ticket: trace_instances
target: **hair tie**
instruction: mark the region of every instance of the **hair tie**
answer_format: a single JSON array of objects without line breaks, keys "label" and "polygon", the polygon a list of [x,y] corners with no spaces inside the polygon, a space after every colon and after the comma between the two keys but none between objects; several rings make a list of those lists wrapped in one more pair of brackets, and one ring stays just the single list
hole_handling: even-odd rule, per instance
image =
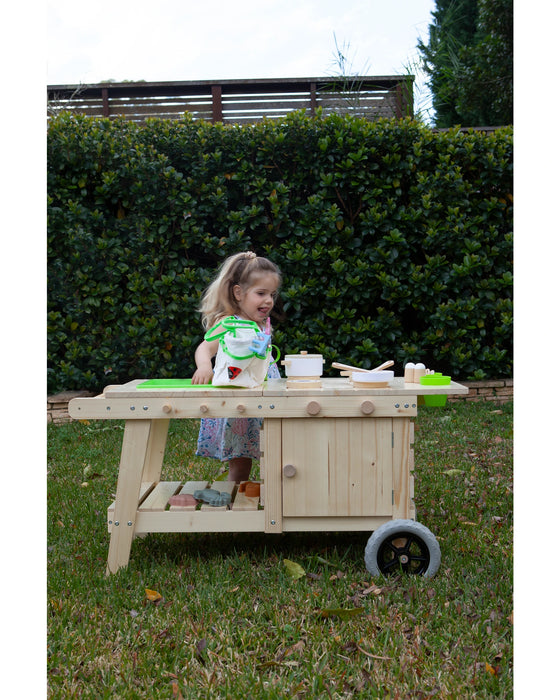
[{"label": "hair tie", "polygon": [[251,260],[256,258],[257,257],[255,253],[250,251],[248,252],[246,252],[244,256],[245,258]]}]

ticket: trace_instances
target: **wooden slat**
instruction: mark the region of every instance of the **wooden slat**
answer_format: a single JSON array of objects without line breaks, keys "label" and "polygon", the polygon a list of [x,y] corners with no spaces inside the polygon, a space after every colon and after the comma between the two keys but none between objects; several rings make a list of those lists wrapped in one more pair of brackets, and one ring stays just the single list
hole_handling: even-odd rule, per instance
[{"label": "wooden slat", "polygon": [[264,527],[266,533],[282,533],[282,479],[281,475],[282,463],[282,421],[278,419],[271,419],[264,422],[263,430],[265,435],[263,461],[261,465],[261,473],[264,477],[264,489],[261,489],[261,494],[264,490],[264,500],[266,515]]},{"label": "wooden slat", "polygon": [[138,510],[141,511],[164,511],[171,496],[176,494],[181,486],[181,481],[174,481],[172,482],[159,482],[151,493],[140,506]]},{"label": "wooden slat", "polygon": [[[185,483],[176,495],[185,495],[183,494],[194,495],[195,490],[201,490],[207,488],[209,482],[205,481],[190,481]],[[169,509],[170,511],[181,510],[196,510],[197,505],[184,506],[180,506],[170,505]]]},{"label": "wooden slat", "polygon": [[[258,509],[260,502],[260,495],[253,497],[248,497],[245,492],[241,492],[239,488],[238,489],[234,499],[231,509],[236,510],[249,511]],[[261,494],[263,490],[261,481]]]},{"label": "wooden slat", "polygon": [[393,489],[394,495],[393,514],[393,518],[410,518],[411,505],[410,482],[410,429],[411,421],[404,419],[393,419]]},{"label": "wooden slat", "polygon": [[[228,493],[232,496],[236,485],[234,481],[215,481],[208,487],[221,493]],[[203,503],[200,509],[202,511],[213,511],[213,512],[229,510],[229,505],[223,506],[212,506],[206,503]]]}]

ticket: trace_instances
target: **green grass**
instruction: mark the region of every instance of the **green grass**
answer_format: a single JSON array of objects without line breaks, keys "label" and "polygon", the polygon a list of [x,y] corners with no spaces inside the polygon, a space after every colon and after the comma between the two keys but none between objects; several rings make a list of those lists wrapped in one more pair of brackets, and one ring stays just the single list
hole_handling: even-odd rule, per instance
[{"label": "green grass", "polygon": [[[129,567],[108,578],[104,573],[109,540],[105,513],[115,491],[123,424],[116,422],[95,422],[48,426],[48,685],[50,698],[469,698],[512,698],[512,536],[512,406],[456,403],[441,409],[421,408],[416,422],[415,445],[417,519],[439,538],[443,564],[434,579],[404,577],[371,579],[362,560],[368,533],[148,535],[133,542]],[[218,463],[194,457],[197,428],[195,421],[172,421],[162,479],[216,476]],[[290,578],[283,559],[300,563],[307,575],[297,579]],[[149,600],[145,589],[159,592],[160,600]]]}]

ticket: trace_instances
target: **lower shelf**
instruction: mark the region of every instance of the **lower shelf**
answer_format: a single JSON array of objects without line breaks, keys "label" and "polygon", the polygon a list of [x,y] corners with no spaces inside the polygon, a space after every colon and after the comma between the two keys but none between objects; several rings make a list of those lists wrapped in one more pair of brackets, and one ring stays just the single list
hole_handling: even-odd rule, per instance
[{"label": "lower shelf", "polygon": [[[191,533],[266,532],[266,509],[260,497],[248,497],[231,482],[158,482],[142,484],[136,518],[133,524],[135,536],[151,533],[180,532]],[[367,531],[371,532],[392,519],[387,515],[372,516],[292,516],[283,518],[281,532],[311,532],[315,531],[336,532]],[[231,493],[232,501],[229,506],[213,507],[206,504],[199,504],[196,508],[192,506],[169,506],[169,497],[182,493],[190,493],[207,487]],[[108,507],[108,528],[110,533],[114,527],[123,527],[120,523],[114,521],[115,502]],[[261,487],[261,494],[265,491]]]}]

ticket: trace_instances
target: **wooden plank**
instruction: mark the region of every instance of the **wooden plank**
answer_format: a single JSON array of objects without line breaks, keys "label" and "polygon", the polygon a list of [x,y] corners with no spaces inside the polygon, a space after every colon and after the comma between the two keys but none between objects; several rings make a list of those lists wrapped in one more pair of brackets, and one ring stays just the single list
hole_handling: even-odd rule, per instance
[{"label": "wooden plank", "polygon": [[325,532],[329,531],[333,532],[350,532],[367,531],[372,532],[385,523],[391,520],[391,517],[383,516],[343,517],[327,517],[289,517],[283,519],[283,528],[284,532]]},{"label": "wooden plank", "polygon": [[393,511],[393,518],[410,518],[411,508],[410,479],[410,429],[411,421],[404,419],[393,419],[393,492],[394,496]]},{"label": "wooden plank", "polygon": [[[228,493],[233,497],[233,492],[236,486],[235,482],[231,481],[215,481],[208,487],[221,493]],[[229,505],[221,506],[212,506],[206,503],[203,503],[200,508],[200,511],[209,511],[213,512],[224,511],[231,509]]]},{"label": "wooden plank", "polygon": [[159,482],[150,494],[138,508],[139,511],[164,511],[166,508],[170,497],[175,495],[181,486],[182,481],[173,481],[171,482]]},{"label": "wooden plank", "polygon": [[[240,490],[242,484],[240,484],[231,507],[232,510],[257,510],[260,504],[261,495],[252,497],[247,496],[245,492]],[[261,481],[261,494],[263,490],[263,486]]]},{"label": "wooden plank", "polygon": [[[185,483],[179,491],[177,495],[184,495],[182,494],[194,495],[195,490],[200,490],[204,489],[208,487],[208,481],[190,481]],[[193,505],[185,506],[180,506],[170,505],[169,509],[170,511],[181,510],[196,510],[197,506]]]},{"label": "wooden plank", "polygon": [[[375,395],[375,390],[356,390],[346,393],[318,393],[322,390],[314,389],[315,394],[308,395],[306,390],[295,390],[295,394],[289,396],[287,388],[281,396],[241,396],[229,401],[217,396],[200,398],[192,397],[180,397],[169,399],[140,397],[135,400],[124,398],[76,398],[69,403],[69,413],[75,419],[138,419],[149,418],[155,420],[169,418],[231,417],[235,416],[269,418],[293,417],[311,419],[329,417],[364,417],[363,405],[366,401],[374,405],[371,412],[367,414],[367,419],[390,416],[416,416],[417,409],[415,400],[400,400],[400,397]],[[317,406],[319,410],[315,413],[310,412],[310,406]]]},{"label": "wooden plank", "polygon": [[266,515],[264,522],[264,530],[268,533],[282,533],[282,479],[281,475],[282,463],[282,421],[278,419],[269,419],[264,422],[263,431],[264,436],[263,455],[261,462],[261,475],[264,480],[264,489],[261,489],[261,494],[264,490],[264,511]]},{"label": "wooden plank", "polygon": [[250,511],[239,511],[214,509],[203,511],[143,511],[138,513],[136,528],[136,534],[157,532],[264,532],[265,514],[264,510]]},{"label": "wooden plank", "polygon": [[130,420],[125,423],[115,502],[113,526],[111,533],[107,563],[107,574],[115,573],[119,568],[127,566],[130,554],[130,549],[135,530],[135,524],[144,467],[149,440],[151,421],[147,420]]},{"label": "wooden plank", "polygon": [[162,419],[160,420],[152,420],[145,464],[142,479],[146,481],[158,482],[160,478],[168,434],[169,419]]}]

